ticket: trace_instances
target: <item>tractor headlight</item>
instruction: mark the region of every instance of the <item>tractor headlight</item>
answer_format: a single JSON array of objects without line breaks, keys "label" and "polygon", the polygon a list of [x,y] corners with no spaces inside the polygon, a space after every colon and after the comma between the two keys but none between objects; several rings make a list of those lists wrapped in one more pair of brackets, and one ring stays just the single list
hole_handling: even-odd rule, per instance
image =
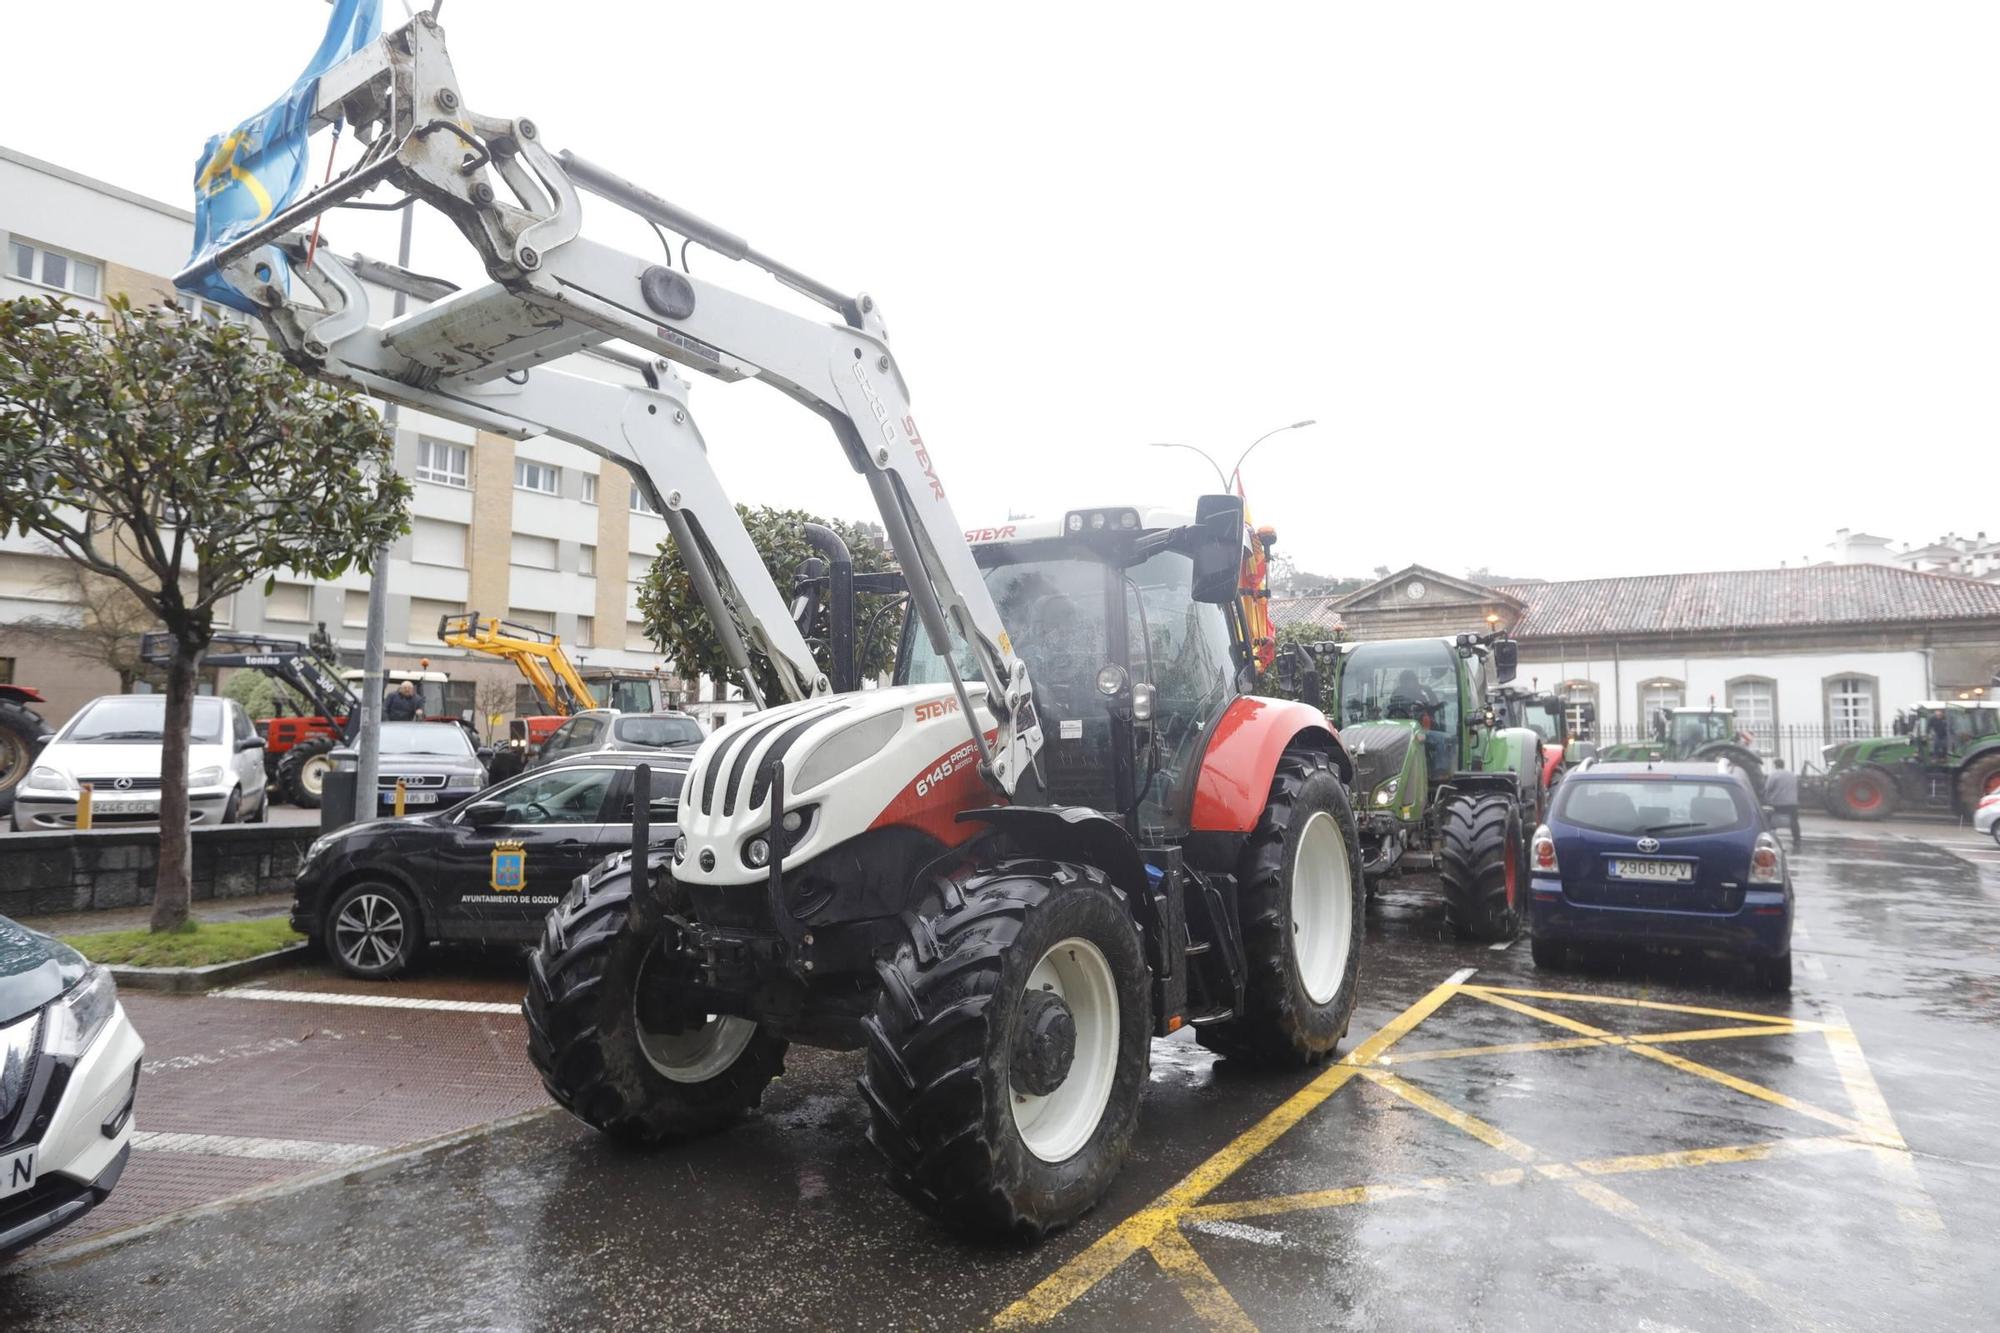
[{"label": "tractor headlight", "polygon": [[858,721],[834,733],[816,747],[802,762],[792,783],[793,790],[804,793],[872,758],[883,749],[901,728],[904,713],[899,709]]},{"label": "tractor headlight", "polygon": [[1393,803],[1399,791],[1400,779],[1396,777],[1390,779],[1375,791],[1374,802],[1376,806],[1386,807]]},{"label": "tractor headlight", "polygon": [[770,843],[764,836],[752,837],[745,845],[743,856],[746,865],[753,869],[762,869],[770,864]]},{"label": "tractor headlight", "polygon": [[1127,674],[1122,667],[1114,663],[1105,666],[1097,673],[1095,681],[1098,692],[1108,698],[1115,698],[1125,691],[1129,682]]},{"label": "tractor headlight", "polygon": [[42,766],[32,768],[23,786],[28,789],[44,790],[68,793],[78,790],[76,785],[68,775],[54,768]]},{"label": "tractor headlight", "polygon": [[673,846],[673,859],[677,864],[685,861],[688,853],[689,845],[685,834],[678,836]]},{"label": "tractor headlight", "polygon": [[48,1009],[50,1024],[45,1048],[57,1058],[72,1059],[80,1057],[106,1025],[118,1007],[115,985],[108,969],[97,965],[76,985]]}]

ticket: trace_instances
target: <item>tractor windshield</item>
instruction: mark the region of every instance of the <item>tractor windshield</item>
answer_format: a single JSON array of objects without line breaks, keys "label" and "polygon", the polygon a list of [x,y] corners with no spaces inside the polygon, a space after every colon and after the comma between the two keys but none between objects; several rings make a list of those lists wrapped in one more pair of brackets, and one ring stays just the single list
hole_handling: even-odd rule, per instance
[{"label": "tractor windshield", "polygon": [[1563,736],[1563,717],[1560,703],[1548,696],[1525,701],[1522,706],[1519,724],[1532,730],[1545,742],[1552,743],[1559,742]]},{"label": "tractor windshield", "polygon": [[[1158,828],[1181,820],[1207,727],[1235,694],[1230,632],[1222,608],[1193,601],[1190,557],[1176,551],[1158,551],[1124,568],[1064,542],[985,547],[978,554],[995,604],[1034,682],[1045,735],[1044,764],[1053,800],[1111,808],[1114,734],[1107,698],[1097,688],[1098,673],[1111,664],[1125,669],[1133,683],[1152,683],[1157,694],[1150,743],[1142,741],[1133,759],[1141,822]],[[936,684],[950,679],[944,665],[913,621],[907,625],[902,679],[908,684]],[[978,677],[969,650],[960,650],[957,663],[967,679]]]},{"label": "tractor windshield", "polygon": [[1699,712],[1676,712],[1672,717],[1672,741],[1677,749],[1693,749],[1711,742],[1734,740],[1733,714],[1721,711]]},{"label": "tractor windshield", "polygon": [[1343,724],[1391,719],[1418,720],[1428,729],[1455,733],[1458,723],[1457,655],[1442,640],[1408,640],[1360,644],[1344,653],[1340,676],[1339,721]]}]

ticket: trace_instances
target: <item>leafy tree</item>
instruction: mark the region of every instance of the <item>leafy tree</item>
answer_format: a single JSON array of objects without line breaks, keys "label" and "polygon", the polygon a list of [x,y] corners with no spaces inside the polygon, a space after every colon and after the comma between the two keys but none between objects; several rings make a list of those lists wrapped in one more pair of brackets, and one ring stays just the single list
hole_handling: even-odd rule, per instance
[{"label": "leafy tree", "polygon": [[[745,683],[727,660],[718,635],[695,593],[674,539],[670,534],[640,587],[639,601],[646,633],[692,687],[697,673],[741,687]],[[801,510],[736,507],[776,586],[789,597],[800,565],[815,553],[805,540],[803,524],[816,521],[834,530],[848,546],[857,573],[877,572],[894,567],[879,526],[820,518]],[[901,618],[884,604],[898,599],[865,594],[856,598],[855,644],[860,674],[865,678],[888,671],[893,665]],[[831,672],[829,612],[824,604],[808,636],[821,670]],[[762,656],[752,656],[758,684],[767,700],[783,700],[776,673]]]},{"label": "leafy tree", "polygon": [[[1288,649],[1296,648],[1309,656],[1312,645],[1341,638],[1338,631],[1331,632],[1320,626],[1301,621],[1281,626],[1276,633],[1280,667],[1284,663]],[[1287,686],[1287,673],[1275,668],[1261,676],[1260,691],[1276,697],[1302,699],[1307,658],[1301,656]],[[1317,667],[1321,671],[1323,688],[1328,683],[1326,667],[1322,664]],[[1321,703],[1323,708],[1331,709],[1333,700],[1323,697]]]},{"label": "leafy tree", "polygon": [[259,576],[286,569],[324,580],[366,563],[377,546],[406,530],[410,487],[390,471],[391,435],[363,399],[306,377],[236,326],[203,324],[169,305],[140,310],[116,298],[108,318],[79,312],[49,298],[0,301],[0,477],[0,533],[33,533],[91,572],[126,589],[173,639],[175,652],[167,670],[158,877],[152,928],[173,931],[186,921],[190,883],[187,767],[173,758],[187,753],[197,669],[211,638],[214,607]]},{"label": "leafy tree", "polygon": [[259,670],[246,669],[233,672],[220,691],[222,696],[241,703],[250,717],[260,722],[278,715],[282,708],[294,714],[306,713],[311,711],[287,686]]}]

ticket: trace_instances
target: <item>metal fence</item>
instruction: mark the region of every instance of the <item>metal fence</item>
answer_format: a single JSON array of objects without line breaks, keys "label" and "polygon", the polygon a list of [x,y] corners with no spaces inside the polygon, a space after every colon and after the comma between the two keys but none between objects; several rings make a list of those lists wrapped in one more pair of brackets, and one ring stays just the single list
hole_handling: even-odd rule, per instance
[{"label": "metal fence", "polygon": [[[1749,737],[1748,747],[1766,759],[1782,758],[1787,768],[1802,772],[1824,770],[1822,751],[1827,745],[1864,737],[1834,731],[1822,725],[1769,725],[1739,724],[1739,730]],[[1637,725],[1609,726],[1598,725],[1591,728],[1588,738],[1601,746],[1632,742],[1647,742],[1656,739],[1651,727]]]}]

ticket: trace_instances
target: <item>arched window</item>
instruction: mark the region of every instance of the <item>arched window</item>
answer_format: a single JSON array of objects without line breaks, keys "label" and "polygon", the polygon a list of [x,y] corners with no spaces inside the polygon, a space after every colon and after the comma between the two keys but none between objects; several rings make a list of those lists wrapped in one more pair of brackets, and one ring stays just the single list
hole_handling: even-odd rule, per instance
[{"label": "arched window", "polygon": [[1725,686],[1728,705],[1734,712],[1737,729],[1751,734],[1756,752],[1768,757],[1777,755],[1778,722],[1776,684],[1772,678],[1760,676],[1741,676],[1730,679]]}]

